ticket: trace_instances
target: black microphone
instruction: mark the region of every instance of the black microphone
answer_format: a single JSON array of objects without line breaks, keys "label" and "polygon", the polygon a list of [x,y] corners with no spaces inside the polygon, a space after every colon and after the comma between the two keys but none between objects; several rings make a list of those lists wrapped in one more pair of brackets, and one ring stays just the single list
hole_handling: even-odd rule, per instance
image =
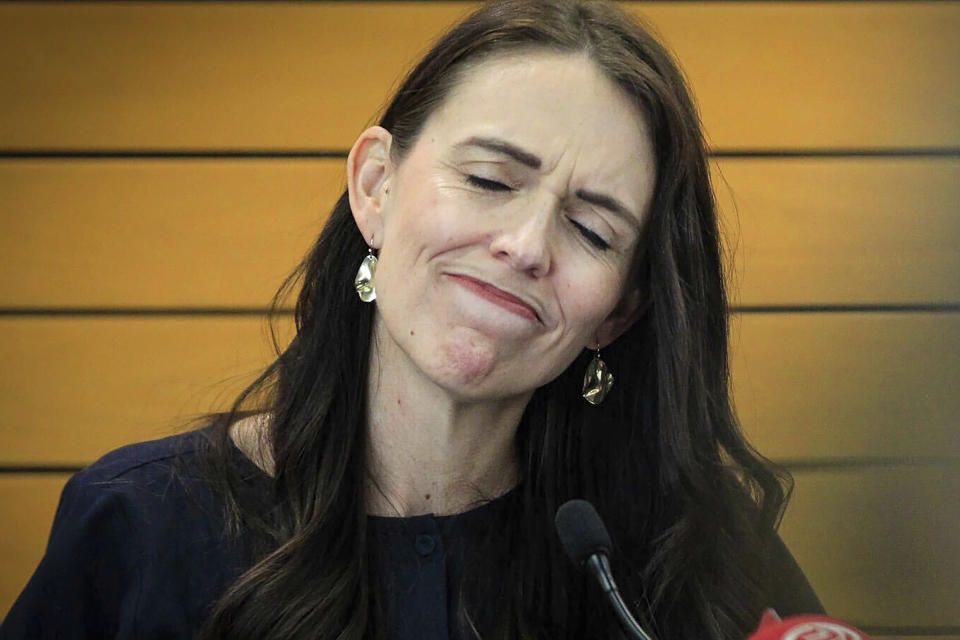
[{"label": "black microphone", "polygon": [[638,640],[650,640],[649,635],[641,628],[623,600],[613,579],[608,558],[612,545],[609,534],[592,504],[586,500],[576,499],[564,503],[557,511],[555,518],[555,525],[562,544],[567,554],[577,566],[586,567],[597,579],[603,591],[614,608],[623,629],[629,636]]}]

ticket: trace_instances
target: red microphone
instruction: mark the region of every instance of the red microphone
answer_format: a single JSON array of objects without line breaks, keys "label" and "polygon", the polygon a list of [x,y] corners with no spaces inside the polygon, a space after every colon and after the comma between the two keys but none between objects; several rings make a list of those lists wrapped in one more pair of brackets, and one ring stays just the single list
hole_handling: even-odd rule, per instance
[{"label": "red microphone", "polygon": [[768,609],[764,612],[757,630],[746,640],[872,640],[867,634],[839,620],[822,615],[803,615],[791,616],[782,620],[773,609]]}]

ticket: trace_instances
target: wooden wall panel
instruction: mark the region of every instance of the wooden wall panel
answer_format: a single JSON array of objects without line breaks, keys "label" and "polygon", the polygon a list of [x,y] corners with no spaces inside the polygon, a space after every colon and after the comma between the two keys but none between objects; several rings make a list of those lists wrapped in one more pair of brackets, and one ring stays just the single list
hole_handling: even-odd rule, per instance
[{"label": "wooden wall panel", "polygon": [[730,275],[732,302],[746,305],[955,303],[960,301],[960,221],[956,211],[960,196],[960,158],[849,158],[745,159],[726,158],[715,163],[714,190],[723,213],[728,248],[737,259]]},{"label": "wooden wall panel", "polygon": [[345,185],[344,160],[220,160],[83,161],[0,161],[0,192],[8,212],[0,239],[0,267],[7,275],[0,284],[0,300],[7,306],[245,306],[265,308],[279,285],[310,247]]},{"label": "wooden wall panel", "polygon": [[650,17],[681,62],[697,96],[707,134],[713,146],[725,149],[830,147],[835,148],[956,146],[960,136],[960,90],[960,42],[954,37],[960,27],[960,4],[953,2],[883,2],[680,2],[636,3],[631,6]]},{"label": "wooden wall panel", "polygon": [[[960,374],[960,314],[775,314],[743,316],[734,329],[737,339],[734,364],[736,398],[746,432],[764,454],[780,459],[924,456],[960,456],[960,438],[956,429],[960,400],[955,391]],[[0,464],[86,463],[111,448],[132,441],[165,435],[184,417],[223,405],[268,358],[262,321],[256,317],[130,318],[6,318],[0,318],[0,401]]]},{"label": "wooden wall panel", "polygon": [[[470,9],[471,4],[453,2],[199,3],[103,4],[6,3],[0,7],[0,82],[8,94],[0,127],[0,148],[345,148],[382,105],[391,87],[432,38]],[[960,76],[960,6],[950,2],[786,2],[768,3],[652,2],[627,5],[647,16],[677,53],[695,88],[712,144],[721,148],[957,146],[960,142],[960,98],[956,78]]]},{"label": "wooden wall panel", "polygon": [[[278,285],[311,244],[344,185],[344,160],[169,160],[0,160],[0,194],[6,210],[0,242],[0,299],[5,306],[50,307],[75,306],[265,306]],[[955,214],[960,197],[960,160],[949,158],[767,159],[723,159],[716,163],[715,180],[729,246],[736,260],[731,279],[732,300],[744,304],[957,303],[960,299],[960,217]]]},{"label": "wooden wall panel", "polygon": [[[782,529],[783,535],[831,614],[867,626],[955,626],[960,624],[960,609],[955,595],[960,589],[960,539],[954,534],[960,526],[960,508],[955,498],[960,487],[960,471],[934,468],[892,468],[797,473],[795,495]],[[5,571],[0,574],[0,617],[6,613],[42,555],[59,494],[67,475],[3,474],[0,478],[0,519],[7,524],[7,535],[0,539],[0,557],[5,558]]]},{"label": "wooden wall panel", "polygon": [[795,473],[796,490],[782,526],[782,535],[831,614],[858,624],[882,627],[960,627],[960,621],[960,529],[960,467],[888,467]]},{"label": "wooden wall panel", "polygon": [[956,392],[960,374],[960,314],[842,313],[834,314],[745,314],[734,319],[732,334],[734,396],[745,433],[764,455],[786,460],[834,458],[925,456],[960,458],[960,431],[956,428],[960,412],[960,397]]},{"label": "wooden wall panel", "polygon": [[112,448],[135,441],[165,436],[182,429],[188,418],[228,406],[237,392],[271,360],[264,322],[258,317],[152,318],[4,318],[0,319],[0,360],[6,363],[0,374],[0,464],[86,464]]}]

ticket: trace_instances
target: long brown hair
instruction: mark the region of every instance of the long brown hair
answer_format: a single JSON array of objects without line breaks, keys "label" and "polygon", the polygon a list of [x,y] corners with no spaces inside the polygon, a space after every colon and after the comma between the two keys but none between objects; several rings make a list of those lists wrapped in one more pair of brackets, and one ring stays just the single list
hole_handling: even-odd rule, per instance
[{"label": "long brown hair", "polygon": [[[520,55],[532,49],[585,54],[632,100],[652,131],[657,169],[655,190],[632,277],[648,298],[644,314],[604,355],[617,379],[617,389],[600,407],[586,407],[578,393],[586,355],[534,394],[517,431],[521,478],[517,508],[465,567],[458,627],[468,630],[474,612],[495,599],[502,614],[487,638],[621,638],[593,590],[562,555],[551,522],[558,505],[575,496],[592,500],[612,531],[621,590],[658,638],[718,639],[744,636],[759,617],[764,589],[761,552],[773,532],[785,499],[786,478],[753,451],[742,437],[730,405],[727,341],[728,314],[717,219],[699,118],[680,71],[666,50],[641,25],[611,3],[568,0],[510,0],[486,4],[443,36],[403,81],[379,123],[393,134],[392,154],[401,162],[430,116],[457,82],[469,81],[468,69],[494,54]],[[301,286],[296,305],[296,336],[258,380],[241,394],[230,413],[212,417],[205,457],[206,473],[222,493],[231,530],[253,548],[252,564],[221,597],[202,632],[205,638],[291,639],[295,638],[356,639],[376,637],[383,629],[371,562],[364,497],[367,434],[364,411],[374,305],[360,304],[352,287],[353,272],[367,250],[343,193],[314,247],[283,289]],[[227,429],[237,418],[251,411],[270,413],[269,449],[275,463],[270,512],[244,492]],[[483,554],[504,558],[505,586],[484,580]]]}]

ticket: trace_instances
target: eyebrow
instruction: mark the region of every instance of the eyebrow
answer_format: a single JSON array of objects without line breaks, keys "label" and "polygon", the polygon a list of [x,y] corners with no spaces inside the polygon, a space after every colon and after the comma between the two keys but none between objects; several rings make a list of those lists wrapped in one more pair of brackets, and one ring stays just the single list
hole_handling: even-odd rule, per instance
[{"label": "eyebrow", "polygon": [[478,147],[506,155],[526,166],[535,169],[539,169],[542,165],[542,161],[537,156],[501,139],[482,137],[472,137],[457,144],[455,148],[459,149],[467,147]]},{"label": "eyebrow", "polygon": [[617,216],[634,228],[640,230],[640,224],[636,217],[622,204],[617,200],[607,195],[581,189],[576,191],[576,196],[585,202],[602,208]]},{"label": "eyebrow", "polygon": [[[538,156],[502,139],[476,136],[467,139],[457,144],[455,148],[478,147],[508,156],[522,164],[533,169],[539,169],[542,165],[542,161]],[[640,229],[640,223],[630,210],[618,200],[608,195],[587,190],[580,189],[575,192],[577,197],[585,202],[602,208],[622,219],[636,229]]]}]

